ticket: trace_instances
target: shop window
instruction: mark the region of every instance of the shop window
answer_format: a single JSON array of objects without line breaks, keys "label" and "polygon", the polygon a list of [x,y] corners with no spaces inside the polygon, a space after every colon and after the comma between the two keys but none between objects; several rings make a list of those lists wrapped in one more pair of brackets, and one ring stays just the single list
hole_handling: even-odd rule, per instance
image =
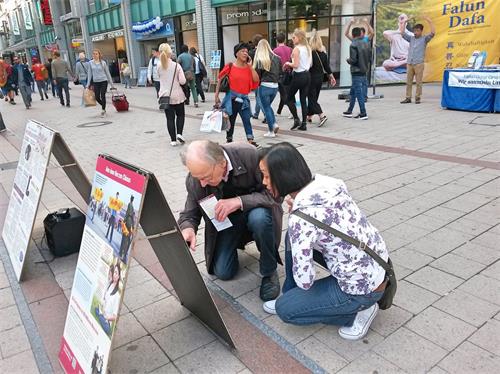
[{"label": "shop window", "polygon": [[328,16],[329,12],[330,0],[288,0],[289,18],[295,18],[304,17],[308,18],[313,17]]},{"label": "shop window", "polygon": [[363,14],[367,14],[371,13],[372,0],[348,0],[350,1],[342,0],[331,0],[331,15],[346,15]]},{"label": "shop window", "polygon": [[283,33],[287,34],[287,22],[285,21],[276,21],[272,22],[269,22],[268,26],[269,28],[269,37],[270,35],[269,41],[273,49],[277,47],[277,44],[276,37],[279,33]]},{"label": "shop window", "polygon": [[268,20],[268,10],[267,3],[265,2],[257,2],[255,3],[250,3],[250,8],[249,12],[250,16],[250,22],[253,23],[260,22],[264,22]]},{"label": "shop window", "polygon": [[271,0],[269,1],[268,2],[268,19],[271,20],[277,20],[286,19],[286,0]]},{"label": "shop window", "polygon": [[232,6],[219,8],[219,16],[220,24],[223,25],[239,24],[244,23],[249,23],[250,19],[250,15],[249,8],[248,4],[241,4]]}]

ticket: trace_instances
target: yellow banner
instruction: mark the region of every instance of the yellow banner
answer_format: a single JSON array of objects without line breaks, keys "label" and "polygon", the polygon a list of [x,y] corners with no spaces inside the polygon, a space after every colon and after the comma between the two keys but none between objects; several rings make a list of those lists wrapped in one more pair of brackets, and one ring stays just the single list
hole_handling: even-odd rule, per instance
[{"label": "yellow banner", "polygon": [[425,15],[431,18],[436,28],[436,34],[427,46],[425,62],[424,80],[428,82],[433,81],[441,81],[445,68],[467,67],[468,61],[474,51],[485,51],[487,55],[485,64],[498,64],[500,57],[500,0],[469,1],[465,0],[380,0],[377,4],[376,30],[377,40],[376,78],[378,83],[390,83],[406,80],[406,64],[398,64],[403,61],[401,55],[408,47],[393,31],[398,30],[398,18],[403,14],[411,18],[407,29],[411,31],[412,26],[420,22],[424,27],[424,34],[430,33],[430,26],[423,17]]}]

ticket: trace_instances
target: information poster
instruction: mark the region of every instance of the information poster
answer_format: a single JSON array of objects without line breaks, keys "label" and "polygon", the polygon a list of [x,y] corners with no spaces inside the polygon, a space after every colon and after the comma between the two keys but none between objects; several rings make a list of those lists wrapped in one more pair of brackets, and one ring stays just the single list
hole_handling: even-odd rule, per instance
[{"label": "information poster", "polygon": [[21,279],[22,272],[42,191],[54,137],[53,131],[36,122],[28,121],[26,127],[10,198],[4,226],[2,236],[9,254],[17,279]]},{"label": "information poster", "polygon": [[82,241],[73,284],[59,357],[60,362],[66,373],[106,373],[114,334],[125,289],[132,247],[137,231],[147,180],[146,176],[99,155],[97,163]]},{"label": "information poster", "polygon": [[476,51],[486,51],[486,64],[498,64],[500,56],[500,23],[497,18],[500,13],[500,1],[496,0],[468,1],[462,0],[378,0],[376,7],[376,34],[377,52],[375,74],[375,78],[378,84],[385,83],[405,82],[406,78],[409,43],[403,39],[398,29],[400,20],[409,18],[407,30],[411,32],[412,27],[418,23],[424,26],[423,34],[429,34],[430,26],[423,16],[428,16],[435,25],[436,31],[434,38],[427,44],[425,59],[424,82],[441,81],[444,69],[467,67],[469,58]]},{"label": "information poster", "polygon": [[147,84],[147,74],[148,68],[146,67],[140,67],[137,83],[137,86],[144,86],[144,88]]}]

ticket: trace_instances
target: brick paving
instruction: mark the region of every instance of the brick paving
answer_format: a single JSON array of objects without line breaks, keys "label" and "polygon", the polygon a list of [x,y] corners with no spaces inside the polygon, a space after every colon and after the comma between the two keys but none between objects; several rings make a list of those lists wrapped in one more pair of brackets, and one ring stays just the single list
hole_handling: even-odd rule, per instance
[{"label": "brick paving", "polygon": [[[253,244],[240,254],[240,271],[233,281],[221,281],[206,273],[200,232],[198,249],[193,255],[237,345],[237,350],[231,351],[179,304],[172,287],[147,242],[143,239],[137,243],[115,341],[110,370],[114,373],[138,373],[217,372],[226,373],[307,372],[355,373],[368,372],[496,373],[500,364],[500,249],[500,116],[493,114],[456,112],[439,109],[440,86],[425,85],[422,105],[399,105],[402,87],[379,88],[386,98],[368,102],[369,121],[358,121],[339,117],[346,105],[337,99],[338,91],[323,92],[320,100],[329,119],[324,128],[311,124],[306,134],[287,131],[290,121],[285,116],[277,117],[282,130],[276,139],[262,138],[267,127],[254,120],[256,140],[263,145],[285,140],[299,147],[314,172],[328,174],[345,180],[350,192],[388,243],[400,282],[394,308],[379,313],[364,341],[350,342],[342,340],[332,326],[317,325],[302,327],[288,325],[262,311],[259,296],[258,252]],[[155,173],[175,215],[182,209],[186,193],[183,181],[186,173],[178,157],[179,148],[170,147],[163,113],[156,110],[153,88],[127,90],[131,103],[130,113],[116,113],[110,104],[105,127],[87,123],[102,121],[96,108],[61,108],[55,99],[41,104],[36,98],[32,109],[2,105],[2,114],[10,130],[0,138],[0,198],[0,227],[4,219],[18,155],[17,150],[27,118],[33,118],[61,132],[88,176],[92,177],[97,153],[104,152],[141,166]],[[18,295],[8,277],[8,264],[0,265],[0,372],[45,372],[49,361],[54,372],[61,372],[57,357],[77,255],[53,259],[42,240],[43,232],[42,219],[51,211],[67,206],[84,207],[84,203],[55,163],[51,163],[35,227],[31,252],[27,260],[26,275]],[[203,111],[210,108],[214,98],[209,95],[208,102],[197,109],[188,106],[185,135],[188,140],[207,138],[223,142],[223,135],[205,135],[198,131]],[[241,123],[234,137],[244,140]],[[75,97],[82,92],[76,86],[71,92]],[[27,328],[31,317],[36,329]],[[23,299],[29,309],[22,309]]]}]

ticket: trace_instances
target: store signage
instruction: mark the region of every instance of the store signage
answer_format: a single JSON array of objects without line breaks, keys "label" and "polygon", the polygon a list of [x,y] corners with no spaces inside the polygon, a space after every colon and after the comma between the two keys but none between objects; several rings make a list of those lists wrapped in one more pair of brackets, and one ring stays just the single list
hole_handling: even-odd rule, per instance
[{"label": "store signage", "polygon": [[51,13],[50,8],[49,0],[41,0],[40,3],[43,19],[43,24],[48,26],[53,25]]},{"label": "store signage", "polygon": [[267,15],[267,9],[266,9],[261,8],[249,11],[245,11],[229,13],[226,14],[226,20],[237,19],[251,16],[254,17],[259,17]]},{"label": "store signage", "polygon": [[71,19],[76,18],[71,11],[70,13],[68,13],[64,15],[60,16],[60,22],[64,22]]},{"label": "store signage", "polygon": [[102,41],[108,39],[112,39],[123,36],[124,34],[123,30],[117,30],[111,32],[95,35],[91,37],[92,42],[97,42]]},{"label": "store signage", "polygon": [[84,39],[81,39],[73,38],[72,41],[73,44],[84,44]]},{"label": "store signage", "polygon": [[25,29],[28,30],[33,30],[33,24],[31,16],[31,14],[28,3],[24,2],[23,4],[22,2],[21,8],[24,20]]}]

